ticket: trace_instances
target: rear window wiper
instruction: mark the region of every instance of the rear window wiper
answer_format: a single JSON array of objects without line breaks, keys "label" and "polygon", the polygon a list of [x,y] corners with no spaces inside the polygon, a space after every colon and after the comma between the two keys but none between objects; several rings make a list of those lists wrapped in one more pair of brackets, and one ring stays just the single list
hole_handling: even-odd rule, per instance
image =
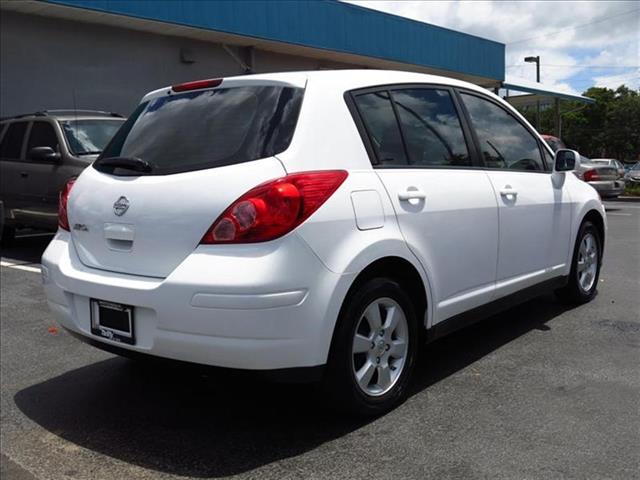
[{"label": "rear window wiper", "polygon": [[148,162],[137,157],[107,157],[105,158],[99,158],[93,162],[93,166],[98,170],[107,173],[112,173],[117,168],[129,170],[144,173],[150,173],[153,169],[152,165]]}]

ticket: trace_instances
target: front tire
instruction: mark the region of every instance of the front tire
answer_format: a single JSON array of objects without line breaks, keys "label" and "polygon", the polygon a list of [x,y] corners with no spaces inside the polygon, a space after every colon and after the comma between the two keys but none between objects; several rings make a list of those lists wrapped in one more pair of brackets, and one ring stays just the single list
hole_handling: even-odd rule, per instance
[{"label": "front tire", "polygon": [[414,307],[410,299],[395,280],[384,278],[374,278],[359,286],[346,300],[337,323],[323,385],[324,392],[336,409],[364,416],[380,415],[392,409],[405,399],[418,348],[419,329]]},{"label": "front tire", "polygon": [[576,241],[569,278],[566,286],[556,291],[557,296],[562,300],[568,303],[575,304],[582,304],[590,301],[596,296],[601,265],[602,253],[602,240],[599,232],[595,225],[589,221],[584,221],[580,227]]}]

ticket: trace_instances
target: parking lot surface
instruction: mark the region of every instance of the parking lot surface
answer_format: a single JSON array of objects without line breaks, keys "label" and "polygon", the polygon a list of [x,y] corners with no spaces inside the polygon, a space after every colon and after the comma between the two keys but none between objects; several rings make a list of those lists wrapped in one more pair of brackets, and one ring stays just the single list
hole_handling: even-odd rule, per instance
[{"label": "parking lot surface", "polygon": [[56,325],[47,309],[40,283],[38,260],[50,237],[39,235],[21,237],[16,245],[2,250],[0,363],[1,373],[1,476],[8,479],[216,478],[234,476],[241,478],[369,479],[480,478],[529,479],[627,479],[640,477],[640,203],[607,202],[609,230],[598,296],[592,303],[571,309],[546,296],[526,303],[427,346],[418,365],[410,399],[393,412],[374,420],[354,420],[328,412],[313,386],[272,385],[247,376],[242,378],[163,365],[144,366],[81,344]]}]

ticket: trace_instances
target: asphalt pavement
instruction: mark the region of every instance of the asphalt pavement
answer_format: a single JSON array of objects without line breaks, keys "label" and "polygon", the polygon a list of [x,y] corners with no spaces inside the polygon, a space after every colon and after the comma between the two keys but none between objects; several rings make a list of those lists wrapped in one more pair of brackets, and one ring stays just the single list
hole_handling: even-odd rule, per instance
[{"label": "asphalt pavement", "polygon": [[0,321],[0,475],[4,479],[131,479],[154,478],[369,479],[625,479],[640,478],[640,202],[607,202],[609,231],[598,296],[587,305],[569,309],[548,296],[521,305],[425,347],[417,368],[411,396],[405,404],[381,418],[366,421],[346,418],[327,411],[314,387],[270,384],[248,377],[239,378],[164,365],[146,366],[93,349],[59,329],[47,309],[40,282],[38,260],[50,237],[31,234],[19,239],[16,246],[2,250]]}]

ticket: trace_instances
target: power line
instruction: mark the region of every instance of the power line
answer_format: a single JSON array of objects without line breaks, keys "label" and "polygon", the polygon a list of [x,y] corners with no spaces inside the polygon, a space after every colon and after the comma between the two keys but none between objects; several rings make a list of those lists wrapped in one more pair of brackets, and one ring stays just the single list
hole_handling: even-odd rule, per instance
[{"label": "power line", "polygon": [[574,26],[558,30],[547,34],[531,37],[510,42],[506,43],[506,45],[511,45],[528,41],[540,38],[544,38],[550,36],[556,35],[565,31],[572,30],[584,27],[603,22],[608,20],[640,11],[640,9],[636,9],[628,11],[619,13],[614,15],[603,17],[588,23],[576,25]]},{"label": "power line", "polygon": [[[624,69],[629,68],[640,68],[640,65],[585,65],[575,64],[571,65],[567,64],[550,64],[542,63],[541,68],[551,67],[558,68],[581,68],[579,69],[588,68],[606,68],[604,69],[620,68]],[[511,65],[507,65],[507,68],[518,67],[523,67],[528,65],[526,64],[513,64]]]}]

